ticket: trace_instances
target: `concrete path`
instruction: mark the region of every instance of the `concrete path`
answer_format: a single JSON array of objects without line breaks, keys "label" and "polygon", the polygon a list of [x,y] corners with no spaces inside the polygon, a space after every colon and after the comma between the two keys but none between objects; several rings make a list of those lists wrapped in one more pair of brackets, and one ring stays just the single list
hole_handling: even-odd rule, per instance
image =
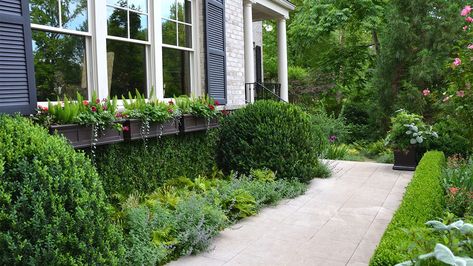
[{"label": "concrete path", "polygon": [[413,174],[409,172],[400,172],[391,170],[392,165],[370,163],[342,162],[328,162],[333,169],[333,178],[314,180],[306,194],[296,199],[285,201],[277,206],[265,209],[258,215],[245,220],[221,233],[215,241],[210,251],[199,255],[182,258],[171,265],[298,265],[319,265],[323,266],[340,265],[367,265],[377,245],[400,202],[406,187]]}]

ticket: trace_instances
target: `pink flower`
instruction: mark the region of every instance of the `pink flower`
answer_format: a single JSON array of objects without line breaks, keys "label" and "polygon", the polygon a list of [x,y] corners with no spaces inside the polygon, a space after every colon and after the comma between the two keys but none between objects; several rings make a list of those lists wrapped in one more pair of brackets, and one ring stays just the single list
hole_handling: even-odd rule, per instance
[{"label": "pink flower", "polygon": [[121,113],[116,113],[115,117],[118,118],[122,118],[123,116],[123,114]]},{"label": "pink flower", "polygon": [[473,44],[469,44],[471,45],[468,45],[468,49],[473,50]]},{"label": "pink flower", "polygon": [[450,189],[449,187],[449,192],[454,196],[458,193],[460,189],[455,187],[451,187]]},{"label": "pink flower", "polygon": [[454,66],[459,66],[463,63],[462,62],[460,58],[455,58],[454,62],[453,63]]},{"label": "pink flower", "polygon": [[459,91],[457,91],[456,95],[459,97],[463,98],[465,95],[465,91],[461,90]]},{"label": "pink flower", "polygon": [[128,126],[124,126],[123,128],[123,132],[128,132],[130,130]]},{"label": "pink flower", "polygon": [[96,112],[97,110],[98,109],[94,106],[92,106],[91,109],[92,112]]},{"label": "pink flower", "polygon": [[171,99],[168,103],[170,105],[174,105],[174,103]]},{"label": "pink flower", "polygon": [[214,101],[215,105],[220,105],[219,101],[217,100]]},{"label": "pink flower", "polygon": [[464,31],[468,30],[468,26],[464,26],[463,29]]},{"label": "pink flower", "polygon": [[83,103],[83,105],[88,106],[89,104],[90,103],[86,100],[84,100]]},{"label": "pink flower", "polygon": [[467,5],[468,6],[465,6],[461,12],[461,16],[467,16],[472,10],[471,6]]},{"label": "pink flower", "polygon": [[108,108],[107,105],[103,105],[102,108],[105,112]]},{"label": "pink flower", "polygon": [[468,17],[464,20],[466,20],[466,22],[471,23],[473,22],[473,18],[472,17]]},{"label": "pink flower", "polygon": [[100,103],[100,99],[96,99],[96,104],[99,104]]},{"label": "pink flower", "polygon": [[432,92],[428,89],[424,89],[422,92],[423,95],[425,96],[429,96],[431,93]]},{"label": "pink flower", "polygon": [[103,102],[107,102],[107,98],[103,98],[102,101]]},{"label": "pink flower", "polygon": [[448,97],[447,95],[443,100],[443,102],[448,102],[450,99],[449,95]]}]

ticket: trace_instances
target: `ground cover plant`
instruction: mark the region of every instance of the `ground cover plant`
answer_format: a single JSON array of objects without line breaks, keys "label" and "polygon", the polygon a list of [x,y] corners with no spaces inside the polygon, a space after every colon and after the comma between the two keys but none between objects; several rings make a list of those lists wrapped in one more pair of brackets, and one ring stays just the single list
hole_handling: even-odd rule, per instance
[{"label": "ground cover plant", "polygon": [[122,225],[125,233],[126,257],[127,262],[134,265],[161,265],[178,257],[197,253],[205,250],[210,246],[212,238],[216,236],[220,230],[246,217],[254,215],[263,207],[275,203],[284,198],[293,198],[305,192],[307,185],[296,180],[276,179],[274,172],[267,170],[253,170],[249,176],[239,176],[233,175],[225,177],[220,173],[216,173],[213,177],[200,177],[194,180],[183,177],[168,180],[163,186],[151,194],[143,195],[134,195],[122,200],[115,212],[115,220]]}]

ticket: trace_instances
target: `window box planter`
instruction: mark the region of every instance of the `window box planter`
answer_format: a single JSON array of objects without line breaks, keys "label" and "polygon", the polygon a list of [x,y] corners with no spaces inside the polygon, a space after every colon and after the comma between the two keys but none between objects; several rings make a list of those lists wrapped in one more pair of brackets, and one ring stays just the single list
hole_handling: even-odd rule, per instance
[{"label": "window box planter", "polygon": [[394,163],[393,170],[411,171],[415,171],[416,168],[418,164],[418,156],[417,149],[414,147],[410,147],[409,149],[405,150],[394,150]]},{"label": "window box planter", "polygon": [[174,135],[180,133],[179,126],[179,120],[172,120],[162,123],[158,123],[150,122],[149,125],[150,126],[148,134],[142,136],[142,132],[143,122],[137,119],[132,119],[125,122],[125,126],[128,126],[129,130],[128,132],[124,132],[125,139],[129,141],[142,139],[146,137],[147,138],[151,138],[169,135]]},{"label": "window box planter", "polygon": [[[87,126],[75,124],[70,124],[66,125],[54,125],[49,128],[50,135],[57,133],[64,136],[70,143],[74,148],[85,148],[90,147],[94,144],[93,142],[94,138],[94,134],[92,126]],[[114,128],[107,128],[107,129],[98,131],[98,135],[97,142],[94,143],[98,146],[117,143],[125,141],[124,140],[123,132],[119,132]]]},{"label": "window box planter", "polygon": [[214,118],[209,120],[205,118],[195,116],[186,114],[182,116],[181,121],[181,132],[186,133],[200,131],[206,131],[206,130],[219,127],[218,120],[218,118]]}]

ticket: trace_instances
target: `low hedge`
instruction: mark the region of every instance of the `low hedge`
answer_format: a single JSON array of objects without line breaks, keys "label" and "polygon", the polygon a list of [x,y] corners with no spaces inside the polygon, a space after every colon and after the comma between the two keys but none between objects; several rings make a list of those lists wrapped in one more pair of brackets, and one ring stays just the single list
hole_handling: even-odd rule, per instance
[{"label": "low hedge", "polygon": [[150,193],[154,191],[168,179],[184,176],[194,178],[200,175],[207,176],[211,174],[215,165],[217,134],[216,130],[211,130],[207,132],[199,132],[176,136],[166,136],[159,139],[152,139],[148,140],[145,147],[144,142],[140,140],[129,143],[123,143],[100,147],[97,148],[95,157],[97,169],[102,178],[105,190],[108,195],[118,194],[127,195],[133,192],[146,193]]},{"label": "low hedge", "polygon": [[0,265],[119,265],[124,252],[120,231],[113,224],[109,214],[110,208],[99,177],[91,162],[83,153],[77,152],[63,139],[49,135],[46,129],[33,125],[31,121],[25,118],[0,115]]},{"label": "low hedge", "polygon": [[393,265],[410,259],[408,252],[411,241],[404,229],[423,228],[426,222],[438,217],[442,214],[444,202],[444,194],[441,182],[441,177],[443,169],[445,165],[445,155],[441,152],[429,152],[425,154],[416,170],[413,178],[407,189],[403,200],[387,229],[375,253],[370,262],[370,266],[382,266]]}]

